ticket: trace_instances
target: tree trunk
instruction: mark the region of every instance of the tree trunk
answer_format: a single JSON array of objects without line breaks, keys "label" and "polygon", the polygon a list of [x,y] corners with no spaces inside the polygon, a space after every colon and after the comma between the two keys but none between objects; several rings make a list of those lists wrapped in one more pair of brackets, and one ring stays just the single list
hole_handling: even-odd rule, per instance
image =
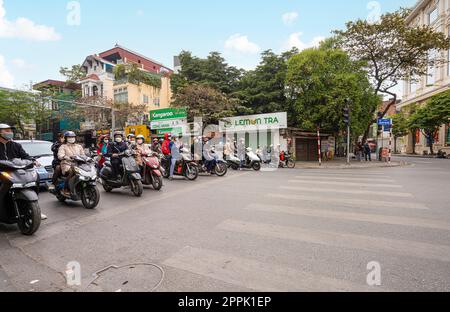
[{"label": "tree trunk", "polygon": [[397,154],[397,137],[394,137],[394,154]]}]

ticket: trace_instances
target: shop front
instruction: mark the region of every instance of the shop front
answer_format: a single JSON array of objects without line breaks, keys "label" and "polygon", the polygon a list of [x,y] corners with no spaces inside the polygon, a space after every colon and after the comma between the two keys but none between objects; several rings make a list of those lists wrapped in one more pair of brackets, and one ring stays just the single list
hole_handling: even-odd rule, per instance
[{"label": "shop front", "polygon": [[[293,155],[297,161],[319,161],[319,140],[317,132],[308,132],[300,129],[294,128],[288,128],[286,132],[284,133],[284,137],[291,141],[293,143],[288,148]],[[324,159],[326,157],[330,158],[330,155],[335,155],[335,138],[329,134],[325,133],[320,133],[320,141],[321,153]]]}]

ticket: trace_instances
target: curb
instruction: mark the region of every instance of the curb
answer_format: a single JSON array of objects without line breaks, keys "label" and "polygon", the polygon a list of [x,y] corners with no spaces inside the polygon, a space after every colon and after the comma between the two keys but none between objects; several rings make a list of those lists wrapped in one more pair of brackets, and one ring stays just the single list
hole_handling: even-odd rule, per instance
[{"label": "curb", "polygon": [[407,162],[402,161],[400,162],[388,164],[383,164],[372,166],[359,166],[350,164],[350,165],[345,164],[333,166],[322,165],[322,166],[298,166],[294,169],[314,169],[318,170],[335,169],[343,170],[348,169],[367,169],[382,168],[386,168],[405,167],[413,165]]}]

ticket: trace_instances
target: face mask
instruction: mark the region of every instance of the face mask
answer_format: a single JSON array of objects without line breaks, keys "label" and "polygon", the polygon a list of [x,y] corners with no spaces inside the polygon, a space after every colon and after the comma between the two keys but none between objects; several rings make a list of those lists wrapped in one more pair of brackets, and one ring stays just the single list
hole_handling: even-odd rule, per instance
[{"label": "face mask", "polygon": [[14,135],[13,133],[3,133],[2,135],[1,133],[2,138],[9,141],[13,139]]},{"label": "face mask", "polygon": [[74,138],[68,138],[67,141],[69,144],[74,144],[76,141],[76,139]]},{"label": "face mask", "polygon": [[115,138],[115,142],[120,143],[122,143],[123,139],[121,138]]},{"label": "face mask", "polygon": [[144,143],[143,140],[139,140],[136,142],[140,145],[142,145]]},{"label": "face mask", "polygon": [[104,143],[107,144],[109,143],[109,140],[104,140]]}]

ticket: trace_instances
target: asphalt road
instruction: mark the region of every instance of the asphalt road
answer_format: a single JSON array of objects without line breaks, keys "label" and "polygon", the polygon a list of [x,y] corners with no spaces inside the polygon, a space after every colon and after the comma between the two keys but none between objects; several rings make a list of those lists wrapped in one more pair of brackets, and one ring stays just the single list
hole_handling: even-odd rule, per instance
[{"label": "asphalt road", "polygon": [[[230,172],[225,178],[201,177],[195,182],[181,180],[167,181],[161,193],[148,188],[141,199],[134,198],[129,190],[117,190],[110,194],[101,192],[101,203],[95,211],[85,210],[80,203],[61,204],[48,194],[41,194],[40,206],[49,218],[34,237],[22,237],[15,227],[0,225],[0,291],[16,290],[25,291],[286,291],[450,291],[450,160],[407,158],[413,165],[397,168],[302,170],[281,170],[274,172]],[[66,265],[74,260],[80,264],[81,286],[68,287],[65,278]],[[379,272],[381,286],[368,286],[367,276]],[[118,266],[100,273],[95,281],[92,274],[111,265]]]}]

